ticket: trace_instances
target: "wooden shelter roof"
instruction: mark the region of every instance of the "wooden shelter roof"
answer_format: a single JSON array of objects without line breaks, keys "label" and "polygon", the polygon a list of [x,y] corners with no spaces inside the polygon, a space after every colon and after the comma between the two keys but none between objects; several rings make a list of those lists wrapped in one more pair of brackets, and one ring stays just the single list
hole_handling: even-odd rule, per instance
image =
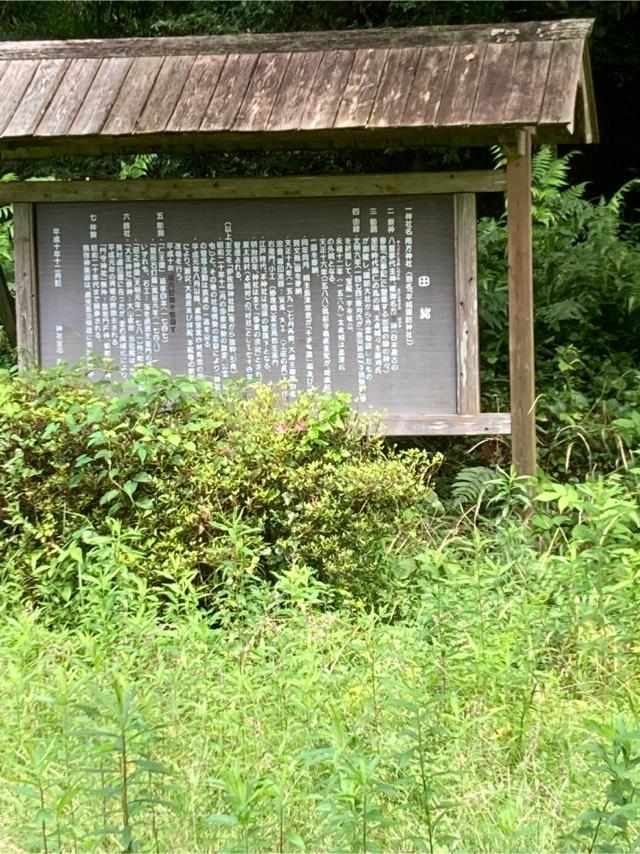
[{"label": "wooden shelter roof", "polygon": [[537,142],[592,142],[598,137],[587,46],[592,20],[570,20],[489,26],[435,27],[279,34],[98,40],[0,42],[0,150],[3,156],[145,150],[162,147],[320,148],[452,143],[463,145],[494,143],[507,135],[510,128],[535,128]]}]

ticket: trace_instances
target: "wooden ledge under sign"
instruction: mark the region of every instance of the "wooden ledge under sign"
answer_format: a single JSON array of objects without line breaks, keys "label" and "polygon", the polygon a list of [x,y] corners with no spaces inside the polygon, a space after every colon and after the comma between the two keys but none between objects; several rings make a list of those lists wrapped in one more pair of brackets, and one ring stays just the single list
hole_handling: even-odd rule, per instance
[{"label": "wooden ledge under sign", "polygon": [[451,414],[418,416],[412,415],[387,415],[383,420],[385,434],[391,436],[421,436],[490,435],[507,434],[511,432],[511,417],[509,413],[482,413],[478,414]]}]

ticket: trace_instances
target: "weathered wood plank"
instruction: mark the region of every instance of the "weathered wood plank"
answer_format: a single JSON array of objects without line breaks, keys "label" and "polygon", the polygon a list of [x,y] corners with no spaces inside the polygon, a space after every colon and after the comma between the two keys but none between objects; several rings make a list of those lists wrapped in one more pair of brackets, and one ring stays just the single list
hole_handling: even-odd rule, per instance
[{"label": "weathered wood plank", "polygon": [[545,86],[540,121],[549,124],[560,123],[572,127],[574,119],[577,89],[582,67],[582,57],[584,46],[581,41],[566,41],[554,43],[550,65],[550,69]]},{"label": "weathered wood plank", "polygon": [[159,72],[163,61],[162,57],[136,57],[133,61],[116,99],[106,120],[102,133],[115,135],[131,133],[136,127],[137,122],[140,117]]},{"label": "weathered wood plank", "polygon": [[511,417],[509,413],[481,413],[476,415],[466,414],[412,416],[399,414],[389,414],[383,418],[383,431],[386,435],[393,436],[461,435],[491,435],[508,434],[511,430]]},{"label": "weathered wood plank", "polygon": [[143,110],[137,122],[136,130],[143,133],[163,132],[166,127],[177,103],[186,80],[195,61],[195,57],[186,56],[172,57],[168,56],[164,60],[156,78]]},{"label": "weathered wood plank", "polygon": [[509,323],[510,385],[512,428],[512,459],[517,472],[522,475],[535,475],[536,469],[535,387],[534,362],[534,327],[532,251],[531,190],[531,137],[528,132],[520,131],[520,146],[507,150],[507,198],[509,277]]},{"label": "weathered wood plank", "polygon": [[352,68],[343,93],[335,124],[342,127],[366,126],[377,94],[380,79],[387,57],[387,51],[382,49],[365,49],[356,51]]},{"label": "weathered wood plank", "polygon": [[309,92],[313,84],[323,55],[320,50],[306,53],[292,53],[281,87],[275,100],[266,130],[273,132],[298,129],[305,109],[307,105]]},{"label": "weathered wood plank", "polygon": [[476,414],[480,412],[480,393],[476,259],[477,255],[476,216],[475,194],[464,193],[455,195],[455,250],[456,264],[455,268],[457,367],[457,390],[458,412],[462,414]]},{"label": "weathered wood plank", "polygon": [[413,81],[420,58],[421,51],[416,48],[398,48],[388,50],[387,58],[369,120],[369,125],[377,127],[387,127],[399,124],[412,88]]},{"label": "weathered wood plank", "polygon": [[[408,128],[429,128],[429,142],[435,145],[442,128],[460,128],[460,137],[451,137],[457,144],[482,144],[481,132],[505,125],[539,125],[538,141],[564,142],[575,136],[591,138],[597,133],[591,83],[582,60],[583,38],[555,40],[556,30],[543,24],[527,29],[529,41],[522,41],[522,28],[493,28],[486,42],[478,32],[478,42],[432,45],[428,37],[419,47],[397,42],[397,31],[389,31],[387,42],[374,47],[365,42],[355,50],[324,47],[324,52],[294,47],[292,53],[281,48],[257,53],[254,45],[249,52],[203,55],[192,61],[193,52],[166,53],[172,40],[158,40],[162,54],[106,57],[90,82],[90,65],[76,59],[77,77],[69,69],[55,92],[55,76],[63,59],[42,60],[33,79],[23,80],[30,67],[8,66],[2,79],[9,84],[0,112],[4,118],[5,138],[27,157],[42,143],[21,143],[17,137],[30,135],[34,117],[46,109],[46,118],[33,128],[39,138],[52,134],[52,146],[67,144],[69,153],[77,151],[75,137],[100,133],[123,140],[107,139],[97,149],[123,152],[122,144],[137,145],[127,137],[149,133],[148,145],[176,146],[178,139],[164,140],[161,133],[194,134],[184,143],[206,145],[203,133],[238,133],[235,142],[245,148],[251,144],[250,134],[267,133],[263,142],[256,137],[256,147],[271,147],[271,132],[303,130],[299,138],[302,147],[322,147],[322,140],[309,137],[311,132]],[[357,147],[384,147],[383,138],[357,136]],[[327,136],[328,147],[344,147],[349,135],[343,140]],[[577,135],[573,128],[576,103],[582,111]],[[86,95],[74,119],[68,120],[86,88]],[[275,148],[288,147],[284,135],[272,143]],[[547,92],[541,112],[541,94],[547,84]],[[581,84],[585,92],[575,101]],[[220,136],[213,143],[228,144]],[[396,144],[411,144],[408,137]],[[197,42],[187,38],[192,50]],[[469,35],[473,30],[456,28]],[[50,65],[51,79],[44,73]],[[126,41],[133,48],[137,40]]]},{"label": "weathered wood plank", "polygon": [[262,130],[267,127],[277,94],[282,84],[290,58],[290,53],[264,53],[259,56],[253,73],[234,123],[234,129],[242,131]]},{"label": "weathered wood plank", "polygon": [[102,60],[90,87],[68,131],[69,135],[84,135],[95,134],[100,132],[132,63],[132,58],[110,57]]},{"label": "weathered wood plank", "polygon": [[257,58],[256,54],[232,54],[227,57],[226,62],[221,72],[219,80],[200,126],[200,131],[210,131],[228,129],[232,127],[255,68]]},{"label": "weathered wood plank", "polygon": [[496,117],[503,114],[512,91],[512,80],[517,58],[517,48],[509,44],[487,44],[474,105],[471,115],[471,123],[476,124],[484,124],[491,123]]},{"label": "weathered wood plank", "polygon": [[206,55],[196,57],[173,112],[165,130],[173,132],[178,131],[182,132],[197,131],[200,127],[204,115],[218,83],[222,69],[227,57]]},{"label": "weathered wood plank", "polygon": [[[387,148],[438,146],[489,146],[502,139],[510,132],[502,125],[485,126],[427,127],[420,126],[385,128],[327,128],[310,131],[297,130],[240,132],[229,131],[140,134],[113,137],[97,135],[10,139],[0,139],[0,159],[57,157],[62,156],[96,156],[100,154],[118,155],[152,151],[179,152],[208,151],[212,146],[218,150],[243,151],[321,150],[326,151],[349,149],[383,150]],[[536,144],[576,143],[580,141],[564,124],[536,127]]]},{"label": "weathered wood plank", "polygon": [[517,56],[515,68],[512,77],[510,93],[502,113],[505,123],[526,123],[535,125],[539,122],[545,85],[549,69],[553,44],[552,42],[532,43],[522,43],[517,46]]},{"label": "weathered wood plank", "polygon": [[452,49],[448,47],[431,47],[422,49],[412,88],[411,97],[407,101],[401,123],[405,126],[415,126],[430,125],[434,123],[447,76]]},{"label": "weathered wood plank", "polygon": [[0,203],[25,202],[107,201],[183,199],[189,200],[223,198],[297,198],[318,196],[387,195],[481,192],[501,192],[507,187],[503,171],[488,171],[376,174],[360,175],[271,177],[266,178],[164,179],[140,179],[129,181],[46,181],[0,182]]},{"label": "weathered wood plank", "polygon": [[453,49],[446,82],[443,90],[435,120],[436,124],[450,126],[470,124],[484,58],[485,46],[474,44],[458,45]]},{"label": "weathered wood plank", "polygon": [[24,94],[32,79],[39,64],[37,60],[21,60],[10,63],[3,76],[2,98],[0,98],[0,134],[2,134],[12,118],[22,99]]},{"label": "weathered wood plank", "polygon": [[339,109],[342,97],[355,56],[355,51],[326,51],[323,56],[307,98],[307,105],[299,125],[300,130],[333,126]]},{"label": "weathered wood plank", "polygon": [[18,137],[32,134],[35,130],[43,116],[49,103],[53,97],[68,65],[70,60],[56,59],[52,60],[44,60],[40,63],[13,116],[4,132],[6,136]]},{"label": "weathered wood plank", "polygon": [[7,59],[4,59],[0,60],[0,83],[9,64],[9,60]]},{"label": "weathered wood plank", "polygon": [[38,136],[62,135],[67,132],[91,86],[100,65],[100,59],[80,59],[71,61],[52,99],[34,133]]},{"label": "weathered wood plank", "polygon": [[585,141],[588,143],[599,143],[599,130],[592,75],[591,65],[589,52],[586,45],[583,52],[583,66],[580,84],[583,90],[582,94],[585,104],[584,129],[583,127]]},{"label": "weathered wood plank", "polygon": [[39,357],[39,324],[37,298],[37,274],[35,250],[35,234],[33,205],[28,203],[19,203],[14,205],[14,238],[16,301],[16,312],[18,364],[23,369],[37,362]]},{"label": "weathered wood plank", "polygon": [[494,43],[575,39],[587,39],[594,24],[593,19],[575,19],[554,21],[517,23],[502,25],[473,25],[405,28],[378,28],[357,30],[204,36],[91,40],[45,41],[7,41],[0,43],[0,59],[116,57],[244,53],[257,53],[277,51],[334,50],[354,50],[372,47],[416,47],[478,43]]},{"label": "weathered wood plank", "polygon": [[0,325],[3,328],[11,347],[16,347],[17,342],[16,331],[16,316],[15,299],[9,290],[4,271],[0,266]]}]

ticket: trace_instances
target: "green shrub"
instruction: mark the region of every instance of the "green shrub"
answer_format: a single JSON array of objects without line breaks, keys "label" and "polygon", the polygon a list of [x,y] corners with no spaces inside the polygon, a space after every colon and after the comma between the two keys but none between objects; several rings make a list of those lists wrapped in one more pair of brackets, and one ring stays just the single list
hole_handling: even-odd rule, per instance
[{"label": "green shrub", "polygon": [[[640,404],[637,363],[640,352],[640,244],[637,231],[623,223],[625,198],[639,186],[636,180],[624,186],[610,199],[593,202],[585,198],[586,184],[570,186],[567,178],[572,154],[556,159],[551,148],[543,146],[533,157],[532,172],[533,200],[533,239],[537,408],[541,464],[549,474],[580,479],[587,472],[627,467],[631,452],[640,447],[640,423],[634,413]],[[508,409],[508,348],[507,225],[505,216],[481,218],[478,229],[479,298],[483,390],[487,410]]]},{"label": "green shrub", "polygon": [[364,423],[351,413],[347,395],[302,394],[295,402],[288,401],[281,388],[238,385],[218,394],[210,384],[152,369],[141,370],[130,385],[88,381],[81,373],[58,369],[22,377],[5,373],[0,384],[0,523],[3,529],[0,557],[7,575],[35,600],[71,599],[95,558],[96,537],[114,536],[110,520],[118,520],[135,547],[120,548],[115,562],[155,583],[190,570],[203,591],[226,589],[239,595],[252,576],[275,580],[290,565],[309,566],[318,579],[350,594],[373,599],[392,545],[395,556],[409,550],[424,532],[427,506],[432,496],[428,480],[433,464],[424,452],[388,453],[381,438],[368,435]]},{"label": "green shrub", "polygon": [[640,371],[630,354],[618,353],[605,360],[588,352],[582,352],[570,346],[558,346],[554,358],[549,362],[554,375],[540,391],[537,416],[538,432],[542,463],[548,472],[575,480],[582,480],[587,474],[604,473],[613,470],[627,470],[633,467],[637,451],[640,447]]},{"label": "green shrub", "polygon": [[[638,187],[638,181],[628,182],[609,200],[590,201],[585,198],[586,184],[569,186],[568,173],[572,153],[556,160],[550,147],[544,146],[533,156],[532,171],[533,203],[533,246],[537,380],[544,385],[553,381],[555,369],[550,360],[558,348],[568,345],[602,359],[616,352],[638,355],[640,351],[640,246],[637,232],[624,224],[624,199]],[[483,338],[481,352],[485,362],[486,380],[495,380],[487,391],[497,393],[508,373],[507,309],[508,305],[507,270],[507,219],[503,216],[481,218],[478,229],[479,303]]]}]

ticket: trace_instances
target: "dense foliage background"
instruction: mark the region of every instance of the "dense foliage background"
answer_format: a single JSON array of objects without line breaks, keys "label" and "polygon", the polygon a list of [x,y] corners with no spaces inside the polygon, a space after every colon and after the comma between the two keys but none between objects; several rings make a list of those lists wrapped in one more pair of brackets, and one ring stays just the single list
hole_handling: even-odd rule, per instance
[{"label": "dense foliage background", "polygon": [[[542,147],[533,162],[538,420],[541,473],[528,481],[510,471],[507,440],[430,441],[404,449],[375,437],[344,396],[305,395],[291,402],[285,389],[233,386],[217,394],[209,384],[144,369],[125,390],[86,379],[90,365],[17,376],[11,349],[0,339],[0,706],[0,850],[5,851],[539,851],[636,851],[640,832],[640,689],[638,620],[640,568],[640,243],[636,219],[638,140],[629,119],[637,98],[639,13],[637,3],[427,2],[100,2],[1,2],[0,35],[5,38],[67,38],[410,25],[596,16],[592,48],[604,142],[577,154]],[[163,156],[6,163],[20,177],[261,174],[496,165],[500,152],[438,150],[330,154]],[[478,228],[483,395],[490,410],[508,408],[506,223],[502,209],[485,202]],[[0,265],[12,279],[11,208],[0,208]]]}]

